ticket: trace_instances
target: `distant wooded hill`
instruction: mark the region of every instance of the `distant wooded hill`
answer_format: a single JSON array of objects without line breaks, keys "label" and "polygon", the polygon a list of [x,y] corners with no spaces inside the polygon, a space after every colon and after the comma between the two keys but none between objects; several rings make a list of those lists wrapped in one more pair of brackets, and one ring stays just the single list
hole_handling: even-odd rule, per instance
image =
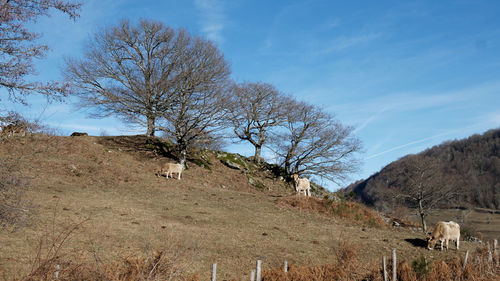
[{"label": "distant wooded hill", "polygon": [[363,203],[382,209],[392,208],[396,204],[408,204],[403,201],[394,201],[391,195],[403,190],[408,187],[401,183],[408,182],[408,179],[401,179],[405,174],[402,170],[409,167],[404,164],[410,162],[416,163],[430,162],[436,170],[436,176],[430,177],[424,177],[420,180],[427,185],[431,184],[440,186],[451,185],[464,189],[459,192],[442,200],[437,207],[445,208],[454,207],[478,207],[496,209],[500,209],[500,128],[486,132],[482,135],[474,135],[466,139],[461,140],[449,141],[426,150],[418,154],[409,155],[391,163],[380,171],[367,179],[356,182],[347,187],[344,191]]}]

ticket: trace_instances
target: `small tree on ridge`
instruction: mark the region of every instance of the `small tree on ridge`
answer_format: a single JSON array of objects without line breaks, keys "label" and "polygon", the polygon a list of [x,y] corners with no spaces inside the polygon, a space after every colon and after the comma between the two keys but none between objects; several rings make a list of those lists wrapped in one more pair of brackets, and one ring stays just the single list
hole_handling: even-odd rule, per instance
[{"label": "small tree on ridge", "polygon": [[319,107],[302,102],[295,101],[289,103],[286,109],[287,114],[285,122],[282,129],[275,132],[274,140],[272,145],[273,149],[281,159],[281,164],[285,169],[289,176],[293,174],[304,174],[315,175],[337,183],[340,180],[344,180],[348,174],[356,170],[358,162],[354,155],[361,150],[361,144],[359,140],[352,135],[353,128],[343,125],[329,114],[320,109]]},{"label": "small tree on ridge", "polygon": [[291,99],[280,93],[273,85],[265,83],[241,83],[233,86],[232,91],[232,96],[230,104],[230,111],[228,115],[233,127],[233,131],[240,140],[249,142],[255,147],[254,161],[259,164],[261,160],[261,150],[268,139],[272,128],[282,124],[285,120],[285,111],[286,105]]}]

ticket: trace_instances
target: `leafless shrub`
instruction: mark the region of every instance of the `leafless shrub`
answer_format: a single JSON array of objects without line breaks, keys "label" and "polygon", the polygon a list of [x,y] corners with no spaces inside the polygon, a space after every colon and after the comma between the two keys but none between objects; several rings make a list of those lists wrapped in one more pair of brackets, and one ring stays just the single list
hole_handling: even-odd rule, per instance
[{"label": "leafless shrub", "polygon": [[358,259],[358,249],[354,244],[347,240],[343,240],[336,251],[336,255],[337,259],[336,263],[314,266],[289,266],[288,272],[284,274],[282,267],[264,271],[262,281],[301,281],[340,280],[371,280],[364,277],[371,266],[360,262]]},{"label": "leafless shrub", "polygon": [[23,225],[27,222],[33,208],[32,203],[26,198],[25,194],[27,187],[27,179],[18,171],[17,159],[7,158],[0,158],[0,229],[5,230],[13,231]]},{"label": "leafless shrub", "polygon": [[134,280],[169,280],[196,281],[200,280],[198,276],[189,273],[191,263],[198,252],[198,245],[187,245],[179,240],[168,238],[164,246],[157,250],[148,248],[142,253],[135,253],[114,261],[105,263],[97,256],[95,252],[78,249],[69,249],[67,245],[69,240],[81,230],[89,219],[68,225],[59,231],[55,231],[56,213],[48,232],[41,236],[29,273],[25,276],[15,280],[29,281],[42,280],[87,280],[91,281],[104,280],[130,281]]},{"label": "leafless shrub", "polygon": [[[43,235],[40,239],[34,260],[32,261],[30,273],[23,279],[27,281],[42,280],[52,280],[56,272],[60,270],[61,266],[65,268],[74,268],[70,271],[74,272],[75,263],[80,267],[81,263],[77,258],[81,256],[81,252],[75,251],[72,253],[63,251],[66,243],[70,238],[88,219],[86,219],[78,223],[69,225],[57,233],[55,230],[55,212],[54,214],[54,219],[52,222],[52,227],[50,232]],[[63,268],[62,272],[66,272],[68,270]],[[67,258],[71,255],[71,258]]]}]

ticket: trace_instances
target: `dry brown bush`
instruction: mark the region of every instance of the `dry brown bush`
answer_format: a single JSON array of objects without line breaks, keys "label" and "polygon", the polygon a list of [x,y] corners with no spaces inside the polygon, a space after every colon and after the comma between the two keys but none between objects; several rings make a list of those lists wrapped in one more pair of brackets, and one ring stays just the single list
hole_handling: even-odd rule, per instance
[{"label": "dry brown bush", "polygon": [[50,241],[50,245],[45,249],[44,244],[48,242],[41,239],[39,250],[33,263],[31,271],[28,275],[14,280],[30,281],[41,280],[66,280],[70,281],[85,280],[91,281],[106,280],[126,281],[145,280],[168,280],[191,281],[199,281],[200,279],[197,274],[188,273],[191,262],[194,256],[197,252],[195,248],[184,247],[180,245],[176,244],[167,245],[164,249],[150,253],[145,253],[131,255],[109,263],[103,263],[98,261],[92,262],[88,252],[80,250],[74,250],[70,252],[64,251],[63,247],[65,242],[80,225],[80,224],[63,231]]},{"label": "dry brown bush", "polygon": [[330,216],[337,217],[349,220],[365,226],[376,227],[381,227],[386,225],[383,219],[377,212],[372,210],[367,207],[355,202],[343,200],[336,202],[330,199],[323,199],[311,197],[303,198],[305,197],[291,196],[278,201],[281,204],[291,206],[298,209],[316,212]]},{"label": "dry brown bush", "polygon": [[[41,280],[64,280],[73,281],[82,280],[93,281],[108,280],[125,281],[148,280],[168,280],[191,281],[197,281],[201,280],[197,274],[189,274],[185,272],[176,272],[175,270],[179,268],[180,264],[176,264],[172,265],[172,262],[166,258],[167,255],[162,251],[158,251],[153,257],[146,257],[142,255],[123,258],[122,260],[107,264],[103,264],[84,262],[85,256],[79,259],[74,256],[70,259],[62,258],[47,260],[43,267],[38,268],[27,276],[23,278],[14,280],[30,281]],[[58,276],[56,279],[56,271]]]},{"label": "dry brown bush", "polygon": [[57,205],[55,206],[51,225],[46,226],[47,232],[40,236],[36,252],[28,270],[28,274],[24,276],[15,276],[13,280],[25,281],[48,280],[66,280],[70,281],[85,280],[93,281],[104,280],[129,281],[136,280],[167,280],[196,281],[200,280],[198,276],[189,272],[192,261],[198,253],[198,245],[189,245],[185,242],[177,240],[169,236],[165,237],[165,244],[159,251],[147,248],[142,252],[135,252],[117,260],[104,262],[94,252],[77,248],[68,247],[68,242],[74,236],[85,232],[85,224],[92,219],[88,218],[76,223],[70,223],[58,231]]},{"label": "dry brown bush", "polygon": [[0,158],[0,230],[7,230],[11,231],[15,230],[27,222],[33,208],[33,206],[30,201],[25,195],[27,187],[27,180],[19,171],[17,167],[17,159],[7,158]]},{"label": "dry brown bush", "polygon": [[306,281],[311,280],[315,281],[326,280],[359,280],[366,279],[366,273],[374,270],[372,266],[362,263],[358,259],[359,248],[349,240],[341,237],[341,241],[336,253],[336,263],[316,266],[289,266],[287,274],[285,274],[282,268],[278,268],[264,271],[262,281]]},{"label": "dry brown bush", "polygon": [[398,271],[397,276],[398,274],[398,280],[413,281],[417,281],[417,275],[416,273],[410,265],[405,261],[399,263],[397,271]]},{"label": "dry brown bush", "polygon": [[[357,259],[358,251],[355,246],[347,240],[341,244],[337,252],[337,259],[336,263],[317,266],[289,266],[287,274],[285,274],[282,267],[264,271],[263,278],[264,281],[302,281],[311,280],[315,281],[346,280],[383,280],[383,272],[380,265],[367,265],[362,263]],[[414,267],[404,260],[399,262],[397,272],[397,280],[402,281],[423,281],[476,280],[482,281],[493,280],[500,280],[500,268],[494,264],[487,263],[488,257],[487,250],[484,248],[475,253],[463,271],[462,269],[463,265],[460,257],[444,260],[439,260],[435,261],[429,265],[429,271],[422,274],[415,271]],[[388,276],[392,276],[391,268],[389,265],[388,272]],[[390,259],[387,264],[393,264]]]}]

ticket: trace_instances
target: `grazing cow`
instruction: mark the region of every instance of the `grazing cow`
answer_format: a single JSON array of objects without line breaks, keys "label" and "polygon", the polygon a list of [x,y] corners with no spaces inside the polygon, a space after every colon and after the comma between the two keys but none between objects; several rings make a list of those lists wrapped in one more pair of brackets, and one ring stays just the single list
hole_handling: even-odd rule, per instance
[{"label": "grazing cow", "polygon": [[3,124],[1,127],[2,129],[1,134],[8,137],[17,135],[24,136],[26,135],[27,128],[25,125],[21,124],[11,124],[4,126]]},{"label": "grazing cow", "polygon": [[157,176],[161,176],[164,174],[166,174],[166,178],[169,178],[169,175],[172,179],[173,177],[173,173],[179,174],[178,175],[178,180],[180,180],[183,169],[183,165],[174,163],[165,163],[159,170],[157,173]]},{"label": "grazing cow", "polygon": [[310,189],[310,181],[306,178],[299,178],[299,176],[298,174],[294,174],[293,177],[297,194],[299,194],[300,195],[303,191],[305,195],[306,196],[311,196]]},{"label": "grazing cow", "polygon": [[446,242],[446,249],[448,249],[448,240],[452,240],[456,241],[456,249],[459,250],[460,231],[460,227],[457,223],[452,221],[446,222],[441,221],[437,223],[437,224],[433,232],[428,234],[430,235],[427,237],[428,245],[428,249],[432,251],[438,240],[440,243],[440,249],[443,250],[443,243]]},{"label": "grazing cow", "polygon": [[74,132],[69,136],[88,136],[88,133],[82,132]]}]

